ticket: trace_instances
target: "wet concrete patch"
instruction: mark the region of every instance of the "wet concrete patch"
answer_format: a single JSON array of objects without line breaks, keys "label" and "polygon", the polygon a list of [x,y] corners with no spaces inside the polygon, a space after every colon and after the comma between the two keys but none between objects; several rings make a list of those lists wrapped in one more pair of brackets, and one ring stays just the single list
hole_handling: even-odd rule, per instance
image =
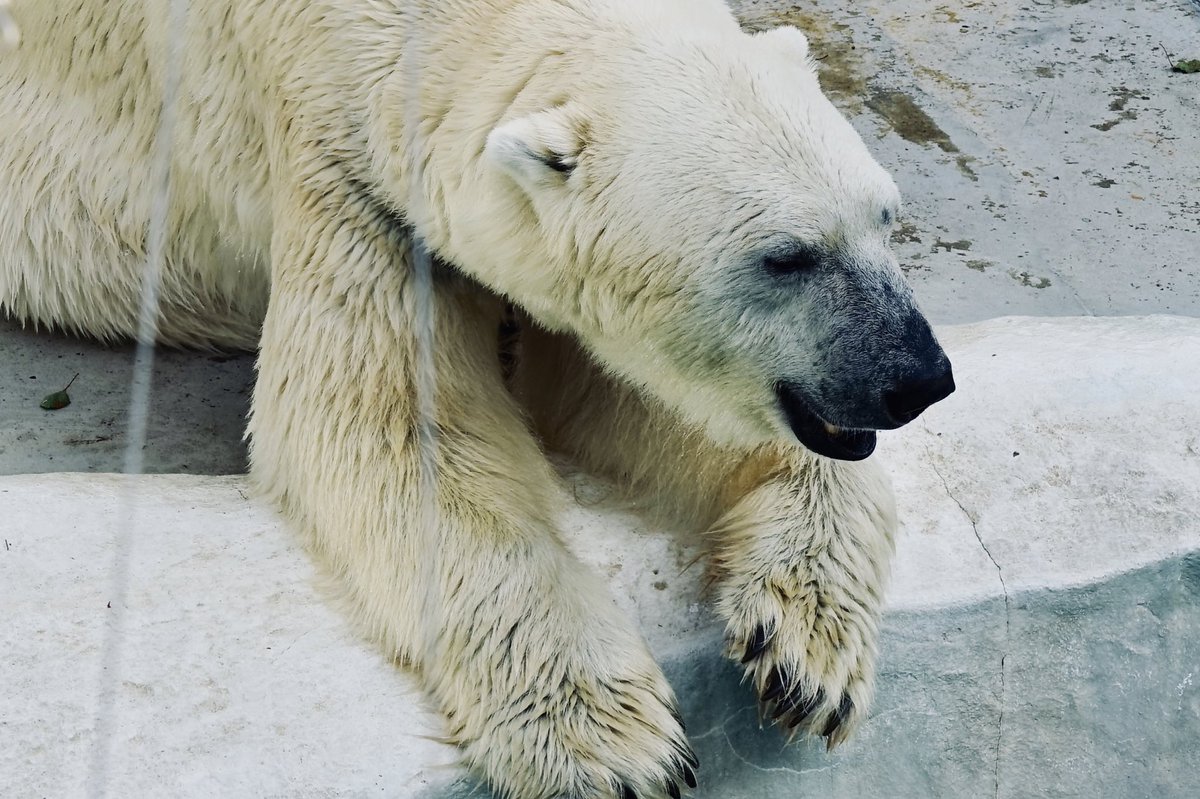
[{"label": "wet concrete patch", "polygon": [[1108,111],[1117,112],[1117,116],[1101,123],[1090,125],[1094,129],[1106,132],[1122,122],[1136,120],[1138,116],[1136,111],[1127,107],[1130,100],[1136,98],[1145,100],[1150,98],[1142,97],[1138,90],[1131,90],[1124,86],[1113,87],[1111,94],[1114,99],[1109,103]]},{"label": "wet concrete patch", "polygon": [[879,89],[872,92],[866,101],[867,107],[883,118],[900,137],[912,143],[923,145],[935,145],[945,153],[960,153],[959,149],[950,138],[918,104],[907,94],[900,91]]},{"label": "wet concrete patch", "polygon": [[935,253],[941,250],[945,252],[958,251],[966,251],[971,249],[972,242],[968,240],[945,241],[938,239],[932,247],[931,252]]},{"label": "wet concrete patch", "polygon": [[[732,4],[744,28],[752,33],[790,24],[803,31],[809,39],[811,56],[818,66],[820,84],[824,92],[845,114],[856,115],[867,107],[881,117],[904,140],[924,146],[932,145],[955,156],[954,163],[959,172],[973,182],[978,182],[978,175],[972,166],[977,158],[965,154],[912,97],[904,92],[878,86],[866,77],[880,72],[866,63],[870,48],[858,48],[850,25],[819,9],[809,10],[794,7],[763,9],[756,3]],[[942,74],[936,79],[953,82],[956,88],[969,93],[969,87]],[[954,17],[954,12],[942,10],[943,14]],[[846,17],[858,16],[855,12],[847,11]]]},{"label": "wet concrete patch", "polygon": [[955,155],[954,161],[959,172],[972,181],[977,182],[979,177],[971,165],[977,159],[962,153],[950,137],[908,93],[889,89],[874,89],[866,100],[866,106],[882,118],[904,140],[924,146],[934,145],[946,153]]},{"label": "wet concrete patch", "polygon": [[739,17],[743,28],[754,33],[786,25],[790,25],[803,31],[808,39],[811,57],[817,63],[820,84],[823,90],[845,113],[860,113],[867,88],[862,53],[857,47],[849,26],[819,12],[813,13],[797,8],[763,10],[752,7],[743,10]]},{"label": "wet concrete patch", "polygon": [[899,224],[897,228],[891,235],[891,240],[894,244],[917,243],[922,243],[919,229],[911,222],[906,221]]},{"label": "wet concrete patch", "polygon": [[1052,284],[1048,278],[1033,275],[1026,271],[1010,270],[1009,275],[1021,285],[1028,288],[1039,289],[1049,288]]}]

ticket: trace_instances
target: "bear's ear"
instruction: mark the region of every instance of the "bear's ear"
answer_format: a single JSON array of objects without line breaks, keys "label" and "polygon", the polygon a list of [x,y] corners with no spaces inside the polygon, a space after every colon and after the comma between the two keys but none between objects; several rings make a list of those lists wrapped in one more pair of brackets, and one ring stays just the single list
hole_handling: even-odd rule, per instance
[{"label": "bear's ear", "polygon": [[809,56],[809,45],[806,35],[795,27],[788,25],[783,25],[778,27],[758,33],[757,37],[765,43],[778,48],[782,52],[796,59],[803,60]]},{"label": "bear's ear", "polygon": [[582,110],[571,102],[504,123],[492,130],[487,139],[485,154],[489,161],[502,169],[527,191],[550,186],[562,185],[575,169],[586,144],[588,126]]}]

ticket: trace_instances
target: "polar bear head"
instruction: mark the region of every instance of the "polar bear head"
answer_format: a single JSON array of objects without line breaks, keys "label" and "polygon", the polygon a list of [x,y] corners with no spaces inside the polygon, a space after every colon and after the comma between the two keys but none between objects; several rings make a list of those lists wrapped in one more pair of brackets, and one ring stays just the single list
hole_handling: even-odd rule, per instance
[{"label": "polar bear head", "polygon": [[803,33],[789,27],[755,35],[701,26],[691,30],[601,42],[586,71],[552,105],[505,120],[489,134],[484,160],[511,184],[522,220],[504,235],[520,237],[530,260],[517,277],[488,279],[549,326],[572,330],[604,365],[699,423],[718,441],[746,444],[793,435],[815,452],[842,459],[864,458],[874,449],[876,430],[901,426],[954,389],[950,366],[906,284],[888,242],[901,200],[893,180],[872,158],[859,136],[821,92]]}]

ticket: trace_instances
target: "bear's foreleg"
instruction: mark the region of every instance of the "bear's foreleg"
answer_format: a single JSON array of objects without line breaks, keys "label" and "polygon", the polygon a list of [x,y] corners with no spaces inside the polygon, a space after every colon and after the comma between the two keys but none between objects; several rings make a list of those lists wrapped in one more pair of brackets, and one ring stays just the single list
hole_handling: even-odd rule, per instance
[{"label": "bear's foreleg", "polygon": [[661,797],[678,793],[677,782],[693,781],[694,756],[686,742],[671,690],[634,626],[616,608],[602,583],[565,550],[556,535],[554,476],[503,385],[494,342],[499,310],[495,301],[449,275],[435,280],[436,447],[433,464],[435,495],[426,493],[417,421],[416,308],[404,232],[393,218],[366,201],[329,189],[317,194],[293,193],[280,201],[272,247],[273,285],[263,336],[251,423],[253,478],[303,531],[318,561],[343,584],[357,620],[395,658],[413,666],[448,721],[449,738],[461,745],[466,762],[505,795],[522,799]]},{"label": "bear's foreleg", "polygon": [[877,644],[884,592],[894,547],[895,511],[889,480],[873,461],[850,463],[820,457],[797,447],[780,452],[760,453],[743,464],[743,469],[765,476],[713,526],[719,541],[714,561],[720,576],[717,609],[727,623],[728,655],[743,664],[764,705],[765,712],[784,728],[824,736],[830,749],[845,740],[864,719],[873,696]]},{"label": "bear's foreleg", "polygon": [[785,728],[825,735],[831,746],[843,741],[865,717],[873,692],[876,643],[896,524],[890,482],[873,460],[853,464],[819,457],[798,446],[772,445],[745,452],[718,446],[655,402],[600,370],[569,337],[532,329],[522,335],[522,358],[513,384],[548,444],[576,458],[581,464],[627,486],[652,509],[672,511],[673,521],[712,531],[713,564],[719,577],[717,609],[727,623],[729,656],[743,664],[771,716]]}]

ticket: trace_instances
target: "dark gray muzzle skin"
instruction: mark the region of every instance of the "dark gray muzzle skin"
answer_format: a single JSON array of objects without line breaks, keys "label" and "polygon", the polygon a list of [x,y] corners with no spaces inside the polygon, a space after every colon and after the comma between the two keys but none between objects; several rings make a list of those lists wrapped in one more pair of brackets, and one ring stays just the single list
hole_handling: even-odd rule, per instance
[{"label": "dark gray muzzle skin", "polygon": [[874,443],[847,439],[829,443],[829,453],[822,452],[822,440],[841,435],[828,426],[856,432],[899,428],[955,390],[950,363],[921,312],[893,256],[881,248],[847,253],[814,244],[785,242],[748,257],[744,255],[712,272],[698,273],[689,331],[677,339],[686,343],[670,354],[682,362],[702,364],[718,375],[726,364],[751,360],[769,380],[781,418],[804,445],[830,457],[855,460],[869,455]]},{"label": "dark gray muzzle skin", "polygon": [[890,388],[886,388],[883,393],[883,403],[889,419],[898,427],[911,421],[927,408],[949,396],[955,389],[951,365],[945,353],[935,340],[927,322],[918,312],[914,311],[912,327],[919,327],[921,331],[904,339],[909,367],[898,374]]},{"label": "dark gray muzzle skin", "polygon": [[816,348],[820,361],[815,373],[822,376],[805,388],[810,409],[826,421],[837,426],[858,429],[894,429],[910,422],[931,405],[948,397],[955,389],[950,361],[937,341],[930,326],[917,307],[910,287],[894,267],[889,269],[843,264],[841,268],[824,270],[808,288],[827,299],[819,306],[828,309],[816,326],[828,334],[824,342]]}]

